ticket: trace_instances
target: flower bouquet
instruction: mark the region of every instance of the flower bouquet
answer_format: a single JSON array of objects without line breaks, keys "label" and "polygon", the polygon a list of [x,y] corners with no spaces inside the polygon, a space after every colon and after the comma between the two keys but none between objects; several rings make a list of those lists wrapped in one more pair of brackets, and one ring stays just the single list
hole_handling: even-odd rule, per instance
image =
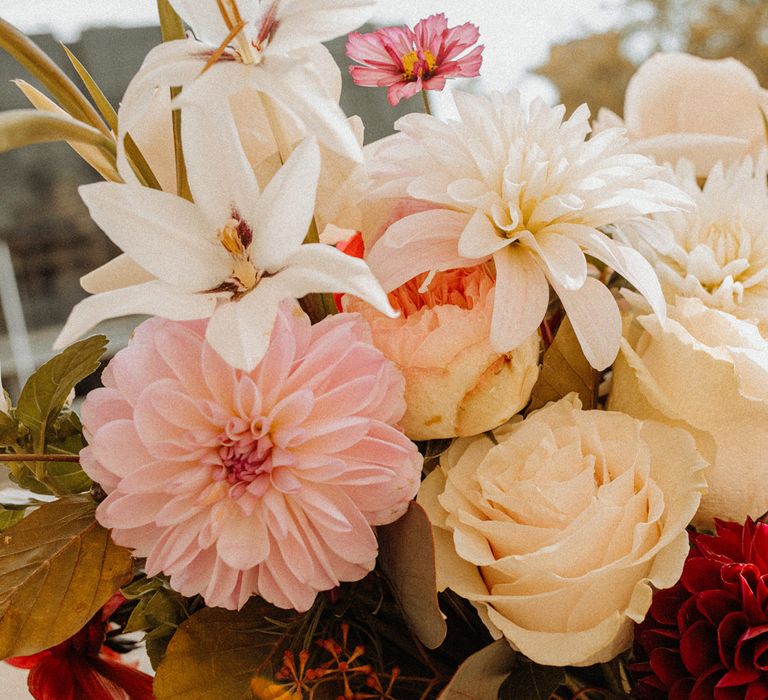
[{"label": "flower bouquet", "polygon": [[[0,459],[25,497],[0,508],[0,651],[8,663],[30,669],[29,690],[37,700],[326,700],[453,700],[665,698],[768,699],[768,472],[768,164],[764,112],[768,99],[749,70],[734,61],[707,61],[682,54],[656,55],[641,67],[627,91],[624,118],[582,107],[570,115],[539,100],[526,105],[517,91],[484,95],[454,90],[455,118],[412,113],[396,122],[396,134],[362,148],[362,123],[339,108],[340,70],[321,42],[346,35],[351,77],[360,86],[386,87],[392,104],[480,73],[483,49],[474,25],[452,27],[441,13],[409,27],[354,33],[372,13],[372,0],[158,0],[164,42],[149,53],[115,112],[83,64],[68,55],[84,86],[79,88],[27,37],[0,20],[0,42],[49,92],[18,82],[34,108],[0,114],[0,149],[64,139],[104,178],[79,190],[94,222],[124,252],[81,280],[89,296],[74,308],[55,345],[60,353],[33,373],[15,401],[1,392]],[[73,387],[99,368],[108,339],[84,336],[106,318],[147,315],[75,411]],[[145,648],[155,679],[120,659],[139,643]]]}]

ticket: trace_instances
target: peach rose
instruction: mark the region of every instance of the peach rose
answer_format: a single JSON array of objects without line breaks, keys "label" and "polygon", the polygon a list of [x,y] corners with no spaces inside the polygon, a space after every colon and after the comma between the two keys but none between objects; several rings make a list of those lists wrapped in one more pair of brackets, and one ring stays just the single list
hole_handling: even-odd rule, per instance
[{"label": "peach rose", "polygon": [[359,300],[348,296],[344,298],[344,310],[361,312],[371,326],[374,344],[401,369],[406,381],[405,397],[408,408],[401,424],[410,439],[421,440],[478,434],[502,424],[526,405],[538,376],[539,336],[535,333],[511,353],[501,354],[490,348],[490,328],[493,305],[494,281],[484,265],[437,273],[423,294],[419,290],[426,276],[422,275],[389,293],[390,302],[400,313],[400,318],[390,319]]},{"label": "peach rose", "polygon": [[685,428],[692,433],[703,456],[711,465],[707,472],[708,489],[695,520],[697,525],[710,526],[714,518],[743,522],[747,516],[758,518],[768,509],[768,345],[755,324],[706,306],[698,299],[680,297],[669,309],[667,322],[662,324],[655,315],[644,315],[639,311],[636,320],[627,319],[620,355],[614,367],[612,388],[607,407],[644,419],[649,418]]},{"label": "peach rose", "polygon": [[735,59],[709,60],[682,53],[658,53],[644,62],[630,81],[625,96],[624,121],[608,110],[602,109],[598,114],[596,131],[615,126],[624,126],[638,151],[654,157],[657,161],[675,163],[682,157],[694,162],[697,175],[704,178],[718,161],[733,162],[750,153],[754,155],[766,144],[765,129],[761,110],[768,110],[768,91],[762,89],[752,71]]},{"label": "peach rose", "polygon": [[688,432],[651,421],[640,421],[620,413],[581,410],[579,399],[573,394],[495,432],[497,444],[486,436],[456,441],[422,485],[417,499],[429,515],[435,537],[438,584],[473,602],[490,631],[538,663],[550,665],[589,665],[610,660],[630,645],[634,623],[642,621],[651,602],[652,588],[668,588],[678,581],[688,549],[686,527],[696,511],[704,483],[699,472],[705,465]]}]

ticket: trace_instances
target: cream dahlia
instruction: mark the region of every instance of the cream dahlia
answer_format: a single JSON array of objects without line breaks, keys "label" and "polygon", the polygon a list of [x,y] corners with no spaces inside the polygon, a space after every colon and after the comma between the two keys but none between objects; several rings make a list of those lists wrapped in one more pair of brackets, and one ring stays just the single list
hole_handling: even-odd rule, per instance
[{"label": "cream dahlia", "polygon": [[663,316],[664,301],[653,270],[634,250],[614,242],[600,230],[689,202],[677,188],[657,178],[661,171],[649,158],[627,152],[623,130],[608,130],[586,141],[590,129],[586,105],[564,121],[565,107],[550,108],[538,99],[526,110],[517,91],[486,97],[454,93],[460,120],[446,122],[428,115],[410,114],[397,122],[399,133],[377,149],[378,160],[372,164],[371,173],[381,184],[377,193],[383,197],[410,197],[443,207],[403,218],[391,226],[371,250],[367,261],[388,292],[424,271],[472,265],[493,257],[496,276],[496,299],[491,337],[494,347],[501,352],[516,348],[536,330],[548,306],[550,285],[560,297],[591,364],[604,369],[616,356],[621,336],[619,313],[610,290],[588,275],[585,253],[605,262],[632,283]]},{"label": "cream dahlia", "polygon": [[680,161],[671,176],[675,184],[686,191],[695,203],[695,208],[685,211],[657,214],[653,217],[668,230],[668,235],[658,239],[633,237],[629,239],[647,258],[655,268],[668,301],[673,304],[676,296],[697,297],[709,306],[723,310],[742,318],[757,320],[763,327],[768,320],[768,152],[764,152],[756,162],[749,157],[726,168],[720,163],[711,171],[704,185],[700,187],[691,161]]},{"label": "cream dahlia", "polygon": [[392,522],[403,513],[418,487],[422,460],[415,446],[395,426],[405,410],[402,375],[371,344],[366,324],[355,314],[339,314],[312,327],[305,315],[286,301],[279,310],[268,351],[257,368],[248,373],[228,366],[205,340],[205,321],[182,323],[153,318],[140,326],[128,348],[118,353],[103,375],[105,387],[89,393],[82,411],[89,446],[80,453],[83,467],[109,494],[96,511],[98,520],[112,531],[113,539],[146,560],[147,575],[168,574],[173,587],[184,595],[201,594],[208,605],[237,609],[255,593],[278,606],[307,611],[318,592],[362,577],[374,567],[378,545],[371,526]]}]

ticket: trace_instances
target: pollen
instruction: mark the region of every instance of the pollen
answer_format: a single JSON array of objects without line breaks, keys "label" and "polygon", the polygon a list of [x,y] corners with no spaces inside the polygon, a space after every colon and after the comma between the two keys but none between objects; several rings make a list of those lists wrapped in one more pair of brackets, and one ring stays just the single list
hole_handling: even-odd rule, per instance
[{"label": "pollen", "polygon": [[407,80],[413,80],[415,69],[420,61],[418,54],[414,51],[412,51],[402,56],[402,61],[404,77]]},{"label": "pollen", "polygon": [[245,222],[235,218],[231,218],[225,224],[223,228],[218,231],[218,238],[222,245],[232,256],[232,281],[237,284],[241,292],[247,292],[254,288],[260,280],[263,273],[257,272],[249,257],[248,246],[252,238],[252,232]]},{"label": "pollen", "polygon": [[430,74],[434,73],[438,66],[437,60],[433,53],[428,50],[423,50],[423,55],[427,65],[427,69]]},{"label": "pollen", "polygon": [[225,249],[233,255],[242,257],[245,253],[245,248],[239,232],[240,222],[234,218],[228,220],[223,228],[218,231],[218,237]]}]

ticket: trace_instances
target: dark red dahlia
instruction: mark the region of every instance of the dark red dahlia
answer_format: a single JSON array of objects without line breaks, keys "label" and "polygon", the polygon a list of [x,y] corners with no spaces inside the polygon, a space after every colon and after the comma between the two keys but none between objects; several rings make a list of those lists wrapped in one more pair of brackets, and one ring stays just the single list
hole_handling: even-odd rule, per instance
[{"label": "dark red dahlia", "polygon": [[748,520],[743,526],[736,523],[716,521],[717,535],[692,535],[690,552],[685,564],[680,582],[673,587],[656,593],[646,619],[636,628],[635,653],[639,662],[632,667],[639,679],[635,692],[636,697],[651,700],[667,698],[674,700],[768,700],[768,525]]}]

